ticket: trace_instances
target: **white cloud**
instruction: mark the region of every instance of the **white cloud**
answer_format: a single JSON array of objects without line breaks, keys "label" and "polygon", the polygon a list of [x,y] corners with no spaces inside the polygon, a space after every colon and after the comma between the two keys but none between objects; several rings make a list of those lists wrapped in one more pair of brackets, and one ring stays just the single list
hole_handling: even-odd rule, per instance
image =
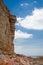
[{"label": "white cloud", "polygon": [[17,31],[15,31],[15,39],[20,38],[30,38],[34,35],[30,34],[26,33],[27,32],[23,32],[19,30]]},{"label": "white cloud", "polygon": [[[41,56],[42,55],[43,57],[43,51],[42,53],[43,49],[43,48],[42,48],[38,46],[39,47],[35,46],[16,46],[15,44],[15,52],[18,54],[23,54],[27,56]],[[25,50],[25,51],[24,52],[24,50]]]},{"label": "white cloud", "polygon": [[32,15],[28,15],[24,18],[22,18],[18,17],[17,19],[18,23],[15,23],[22,27],[26,28],[27,29],[34,29],[39,30],[43,30],[43,8],[41,9],[36,9],[36,8],[32,11]]},{"label": "white cloud", "polygon": [[16,25],[20,26],[19,21],[22,21],[23,19],[24,18],[19,18],[21,17],[17,18],[17,22],[18,21],[15,25]]},{"label": "white cloud", "polygon": [[21,3],[20,6],[28,6],[30,4],[26,3]]}]

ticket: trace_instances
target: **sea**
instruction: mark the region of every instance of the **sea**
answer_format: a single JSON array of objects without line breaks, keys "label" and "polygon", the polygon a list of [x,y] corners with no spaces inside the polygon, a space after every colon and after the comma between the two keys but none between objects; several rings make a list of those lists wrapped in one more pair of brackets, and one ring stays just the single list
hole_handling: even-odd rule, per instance
[{"label": "sea", "polygon": [[33,58],[37,58],[39,56],[30,56]]}]

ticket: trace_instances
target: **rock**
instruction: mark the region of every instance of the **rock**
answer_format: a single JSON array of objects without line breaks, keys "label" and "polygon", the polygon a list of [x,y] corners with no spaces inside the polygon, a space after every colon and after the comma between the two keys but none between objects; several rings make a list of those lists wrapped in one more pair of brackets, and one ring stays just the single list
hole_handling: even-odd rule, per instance
[{"label": "rock", "polygon": [[10,15],[10,13],[7,7],[4,5],[3,0],[0,0],[0,32],[1,30],[0,35],[0,50],[5,54],[10,54],[14,53],[14,47],[13,42],[14,36],[15,26],[14,25],[16,20],[16,16],[12,15]]}]

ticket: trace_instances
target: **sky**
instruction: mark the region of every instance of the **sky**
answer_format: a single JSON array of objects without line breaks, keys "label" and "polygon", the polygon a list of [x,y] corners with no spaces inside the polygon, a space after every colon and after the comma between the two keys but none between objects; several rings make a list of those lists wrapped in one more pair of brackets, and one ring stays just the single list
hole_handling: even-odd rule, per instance
[{"label": "sky", "polygon": [[28,56],[43,56],[43,0],[3,0],[5,4],[9,9],[11,14],[16,15],[17,19],[15,26],[16,27],[15,34],[15,38],[13,42],[14,44],[14,51],[18,54],[22,54]]}]

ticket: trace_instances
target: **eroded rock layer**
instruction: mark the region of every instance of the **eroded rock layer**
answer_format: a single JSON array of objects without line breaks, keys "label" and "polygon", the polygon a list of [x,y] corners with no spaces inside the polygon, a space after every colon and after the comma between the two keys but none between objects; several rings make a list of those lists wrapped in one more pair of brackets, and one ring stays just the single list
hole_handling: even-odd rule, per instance
[{"label": "eroded rock layer", "polygon": [[0,0],[0,52],[4,53],[4,54],[8,53],[6,54],[10,54],[14,53],[14,48],[13,45],[14,47],[13,43],[14,35],[15,26],[16,16],[10,14],[9,10],[8,9],[4,4],[2,0]]}]

